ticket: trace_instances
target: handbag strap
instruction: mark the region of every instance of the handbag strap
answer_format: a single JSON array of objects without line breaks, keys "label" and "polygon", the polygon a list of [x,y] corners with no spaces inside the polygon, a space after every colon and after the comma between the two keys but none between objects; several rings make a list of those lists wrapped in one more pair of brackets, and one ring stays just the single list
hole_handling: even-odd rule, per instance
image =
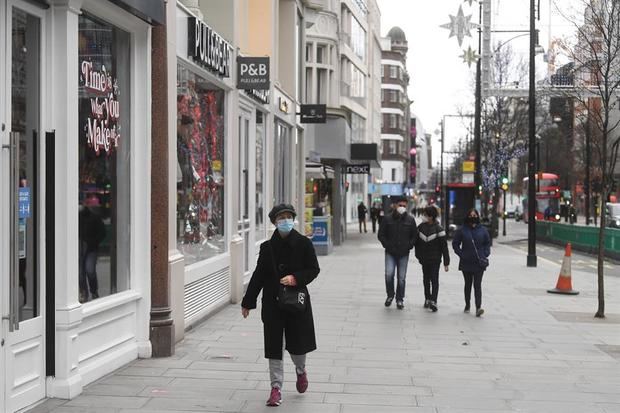
[{"label": "handbag strap", "polygon": [[481,259],[478,252],[475,241],[473,237],[473,233],[470,232],[470,234],[473,246],[477,257],[480,262],[481,260]]}]

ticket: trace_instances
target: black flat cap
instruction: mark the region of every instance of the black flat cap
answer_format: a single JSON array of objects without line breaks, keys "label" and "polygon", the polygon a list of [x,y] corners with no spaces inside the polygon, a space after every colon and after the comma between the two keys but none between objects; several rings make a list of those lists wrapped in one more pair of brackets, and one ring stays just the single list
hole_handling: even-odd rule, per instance
[{"label": "black flat cap", "polygon": [[286,212],[287,212],[291,213],[295,218],[297,214],[293,206],[289,204],[282,203],[273,207],[271,211],[270,211],[268,215],[271,222],[275,224],[276,217],[280,214]]}]

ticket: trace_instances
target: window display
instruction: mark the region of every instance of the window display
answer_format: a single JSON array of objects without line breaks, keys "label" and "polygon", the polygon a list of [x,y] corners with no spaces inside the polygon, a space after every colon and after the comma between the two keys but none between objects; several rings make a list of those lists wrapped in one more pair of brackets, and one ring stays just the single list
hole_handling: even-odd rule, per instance
[{"label": "window display", "polygon": [[188,265],[217,255],[226,251],[224,227],[224,142],[225,135],[224,100],[225,95],[223,91],[183,66],[178,64],[177,96],[177,247],[185,256],[185,264]]},{"label": "window display", "polygon": [[79,17],[79,57],[78,61],[79,85],[79,210],[79,301],[84,302],[128,289],[130,285],[129,273],[130,259],[130,107],[130,38],[129,34],[104,21],[83,12]]}]

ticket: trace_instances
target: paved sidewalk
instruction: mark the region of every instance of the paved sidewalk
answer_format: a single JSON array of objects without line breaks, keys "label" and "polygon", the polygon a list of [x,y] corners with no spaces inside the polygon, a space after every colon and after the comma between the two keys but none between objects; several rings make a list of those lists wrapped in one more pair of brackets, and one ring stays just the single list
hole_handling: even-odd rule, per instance
[{"label": "paved sidewalk", "polygon": [[[546,294],[546,289],[555,287],[560,266],[542,258],[537,269],[526,269],[524,253],[496,242],[483,284],[485,315],[481,318],[463,313],[462,280],[455,259],[449,273],[440,273],[439,311],[431,314],[422,308],[421,266],[410,260],[405,311],[384,307],[383,254],[373,234],[351,234],[346,244],[327,257],[320,257],[322,272],[311,286],[319,349],[308,356],[309,391],[303,396],[295,392],[293,364],[287,358],[284,403],[274,411],[304,413],[451,413],[464,412],[620,413],[620,278],[610,276],[606,281],[608,319],[603,321],[592,318],[596,308],[595,273],[573,272],[573,287],[581,292],[577,297]],[[271,412],[275,409],[263,406],[269,391],[267,363],[263,358],[262,329],[259,311],[253,311],[247,321],[241,317],[239,306],[231,305],[188,334],[172,358],[139,360],[85,388],[84,394],[71,401],[49,400],[30,413],[125,412]]]}]

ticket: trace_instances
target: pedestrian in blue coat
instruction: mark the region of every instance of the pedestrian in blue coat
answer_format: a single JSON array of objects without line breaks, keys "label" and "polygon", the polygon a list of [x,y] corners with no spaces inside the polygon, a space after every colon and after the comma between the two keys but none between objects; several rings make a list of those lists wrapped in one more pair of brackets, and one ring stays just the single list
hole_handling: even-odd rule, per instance
[{"label": "pedestrian in blue coat", "polygon": [[471,209],[466,216],[464,225],[455,233],[452,244],[455,253],[460,257],[459,270],[462,271],[465,283],[464,290],[465,305],[464,312],[470,312],[470,302],[472,283],[474,288],[476,311],[476,316],[479,317],[485,312],[482,308],[482,279],[489,262],[491,240],[488,231],[480,223],[480,216],[477,210]]}]

